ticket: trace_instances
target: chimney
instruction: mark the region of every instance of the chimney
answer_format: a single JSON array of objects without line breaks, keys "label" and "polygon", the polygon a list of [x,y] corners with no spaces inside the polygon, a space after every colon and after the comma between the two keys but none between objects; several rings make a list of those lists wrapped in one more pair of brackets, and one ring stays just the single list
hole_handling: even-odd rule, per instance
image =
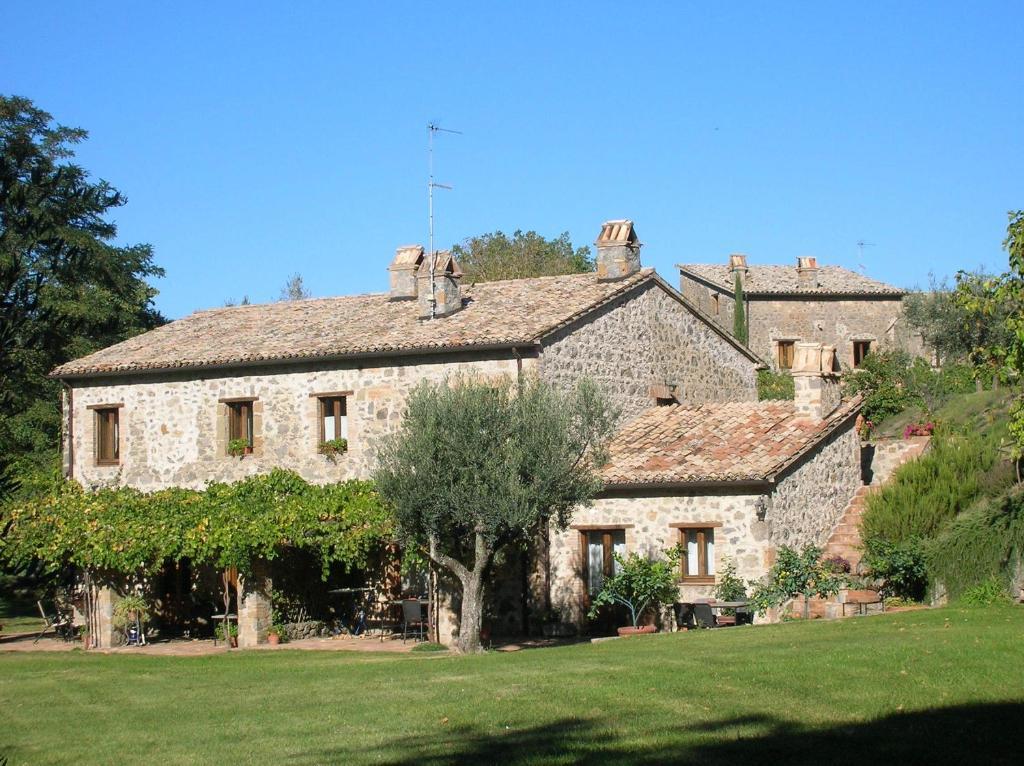
[{"label": "chimney", "polygon": [[748,272],[747,259],[746,254],[734,253],[729,255],[730,284],[735,285],[737,275],[741,283],[745,285],[745,280]]},{"label": "chimney", "polygon": [[417,272],[424,258],[424,247],[420,245],[408,245],[397,248],[395,257],[388,269],[390,279],[389,300],[411,300],[417,298]]},{"label": "chimney", "polygon": [[637,272],[641,268],[639,252],[642,245],[638,239],[631,220],[612,220],[604,223],[595,244],[597,249],[596,271],[600,281],[612,281],[625,278]]},{"label": "chimney", "polygon": [[796,411],[798,415],[818,420],[828,417],[841,403],[841,390],[834,346],[824,346],[819,343],[797,342],[792,372],[794,378]]},{"label": "chimney", "polygon": [[797,262],[798,284],[800,289],[815,289],[819,287],[818,274],[818,266],[815,257],[807,256],[802,256],[797,258]]},{"label": "chimney", "polygon": [[432,280],[430,272],[430,259],[425,257],[417,273],[417,294],[420,318],[438,318],[450,315],[462,308],[460,280],[462,273],[455,259],[450,251],[438,251],[436,255]]}]

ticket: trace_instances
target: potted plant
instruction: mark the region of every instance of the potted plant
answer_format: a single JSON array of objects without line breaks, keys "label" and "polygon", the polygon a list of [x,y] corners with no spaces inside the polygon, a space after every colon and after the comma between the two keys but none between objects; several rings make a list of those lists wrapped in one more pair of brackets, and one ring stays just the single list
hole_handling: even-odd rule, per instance
[{"label": "potted plant", "polygon": [[238,624],[228,623],[225,629],[224,623],[219,623],[216,628],[219,638],[224,641],[232,648],[237,648],[238,644]]},{"label": "potted plant", "polygon": [[674,601],[677,595],[677,567],[680,555],[678,548],[667,550],[665,559],[651,559],[632,552],[627,558],[618,554],[614,555],[618,571],[606,579],[599,593],[594,597],[588,616],[592,619],[596,618],[602,606],[619,604],[627,608],[632,624],[618,628],[619,635],[656,632],[656,625],[640,625],[640,620],[648,610],[656,611],[661,604]]},{"label": "potted plant", "polygon": [[131,645],[145,645],[144,626],[148,619],[148,606],[144,598],[139,594],[124,596],[114,607],[112,617],[112,623],[114,627],[123,631],[125,643]]},{"label": "potted plant", "polygon": [[227,447],[228,454],[233,457],[237,457],[241,458],[252,453],[252,448],[247,439],[237,438],[229,440]]},{"label": "potted plant", "polygon": [[348,447],[347,439],[343,438],[337,438],[322,442],[319,447],[320,453],[332,459],[346,452]]},{"label": "potted plant", "polygon": [[284,625],[275,620],[268,631],[268,643],[273,646],[277,646],[286,636],[286,630]]}]

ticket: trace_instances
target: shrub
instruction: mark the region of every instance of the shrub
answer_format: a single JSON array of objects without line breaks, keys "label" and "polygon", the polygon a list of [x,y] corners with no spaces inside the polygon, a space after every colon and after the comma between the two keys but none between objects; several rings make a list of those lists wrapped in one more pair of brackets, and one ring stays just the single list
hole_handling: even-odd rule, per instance
[{"label": "shrub", "polygon": [[984,477],[998,466],[998,445],[990,435],[974,434],[967,436],[947,434],[933,439],[931,450],[922,457],[899,468],[891,481],[878,492],[869,496],[862,524],[862,535],[865,540],[880,538],[892,542],[899,542],[915,538],[933,537],[944,524],[968,507],[982,493]]},{"label": "shrub", "polygon": [[757,378],[758,400],[793,400],[795,395],[795,385],[792,375],[784,371],[777,372],[766,369],[758,370]]},{"label": "shrub", "polygon": [[924,551],[929,572],[934,579],[944,585],[952,599],[956,599],[991,580],[999,580],[1005,593],[1024,555],[1024,490],[1016,489],[1005,495],[982,503],[955,519],[933,540],[926,545]]},{"label": "shrub", "polygon": [[908,385],[911,380],[911,363],[909,355],[904,351],[884,350],[869,354],[857,369],[848,372],[843,379],[844,392],[849,395],[860,394],[864,396],[863,414],[866,419],[877,423],[886,417],[898,413],[912,404],[924,402],[917,385]]},{"label": "shrub", "polygon": [[980,606],[987,606],[1010,603],[1010,599],[1007,589],[1007,583],[999,578],[994,577],[989,578],[965,590],[959,598],[959,603],[967,605]]},{"label": "shrub", "polygon": [[823,560],[822,564],[825,569],[835,574],[849,574],[852,569],[850,562],[845,558],[839,555],[835,555]]},{"label": "shrub", "polygon": [[892,542],[879,538],[867,539],[863,561],[873,577],[883,580],[882,590],[883,596],[920,601],[924,598],[928,583],[928,574],[922,542],[917,538],[912,538],[898,542]]},{"label": "shrub", "polygon": [[717,575],[718,583],[714,591],[714,598],[725,601],[738,601],[747,599],[747,593],[744,581],[738,576],[735,560],[731,558],[725,558]]},{"label": "shrub", "polygon": [[115,604],[112,615],[112,623],[115,628],[123,629],[135,625],[137,619],[140,624],[145,625],[149,617],[148,605],[143,597],[139,595],[129,595],[124,597]]}]

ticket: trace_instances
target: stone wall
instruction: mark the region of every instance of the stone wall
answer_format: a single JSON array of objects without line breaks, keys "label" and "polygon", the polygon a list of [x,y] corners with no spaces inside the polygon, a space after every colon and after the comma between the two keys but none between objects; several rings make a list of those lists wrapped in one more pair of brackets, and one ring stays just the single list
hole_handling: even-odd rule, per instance
[{"label": "stone wall", "polygon": [[571,385],[583,377],[590,377],[608,394],[627,420],[654,405],[649,388],[656,384],[676,386],[679,400],[689,403],[756,399],[756,364],[658,285],[650,283],[638,294],[625,296],[607,306],[578,325],[567,328],[545,344],[540,360],[541,374],[556,384]]},{"label": "stone wall", "polygon": [[[774,367],[777,363],[776,341],[783,340],[818,342],[836,346],[838,359],[845,369],[853,365],[853,340],[870,340],[873,348],[900,347],[916,355],[926,356],[921,337],[908,326],[903,316],[902,301],[899,297],[886,296],[857,298],[787,297],[767,298],[748,296],[749,328],[749,345],[752,351]],[[685,296],[731,333],[733,326],[733,292],[717,291],[684,276],[681,280],[681,290]]]},{"label": "stone wall", "polygon": [[776,547],[784,545],[798,548],[808,544],[824,545],[847,505],[861,483],[860,443],[852,418],[844,427],[836,432],[810,457],[789,471],[778,483],[773,491],[766,517],[771,543]]},{"label": "stone wall", "polygon": [[[517,375],[516,358],[454,356],[449,357],[409,358],[384,366],[377,362],[279,368],[273,371],[214,372],[77,382],[73,394],[74,477],[87,486],[119,483],[146,490],[176,486],[201,489],[208,481],[234,481],[278,467],[293,469],[309,481],[323,483],[368,476],[373,466],[375,445],[382,435],[395,428],[411,389],[424,378],[439,381],[452,374]],[[239,458],[225,455],[221,398],[256,397],[256,448],[254,454]],[[318,393],[350,391],[347,401],[349,452],[332,458],[319,454]],[[123,403],[120,412],[121,454],[120,466],[97,466],[94,457],[94,415],[89,405]],[[524,369],[533,369],[536,360],[523,359]]]},{"label": "stone wall", "polygon": [[931,436],[916,436],[906,439],[885,439],[861,446],[870,450],[869,476],[864,478],[872,485],[879,485],[885,482],[890,478],[897,468],[909,461],[915,459],[926,452],[931,442]]},{"label": "stone wall", "polygon": [[[756,509],[760,495],[721,491],[710,494],[665,491],[665,493],[598,498],[591,507],[577,511],[573,518],[573,527],[586,526],[610,529],[625,528],[626,553],[636,552],[649,556],[659,556],[680,542],[680,530],[670,524],[691,523],[721,524],[715,528],[715,558],[720,572],[725,558],[735,559],[738,575],[745,580],[759,578],[764,574],[771,558],[768,524],[758,521]],[[580,529],[572,528],[562,532],[552,531],[549,557],[552,608],[559,610],[565,620],[585,631],[588,600],[583,574],[583,552]],[[683,585],[679,588],[680,598],[686,600],[712,596],[714,585]]]}]

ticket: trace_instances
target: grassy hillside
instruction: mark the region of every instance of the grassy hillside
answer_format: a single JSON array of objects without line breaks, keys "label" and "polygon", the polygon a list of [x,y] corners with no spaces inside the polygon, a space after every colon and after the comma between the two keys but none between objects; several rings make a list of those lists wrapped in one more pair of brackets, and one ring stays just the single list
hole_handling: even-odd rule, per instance
[{"label": "grassy hillside", "polygon": [[[917,599],[937,583],[956,598],[982,586],[990,594],[998,594],[998,582],[1008,591],[1018,558],[1024,549],[1024,500],[1017,486],[1015,466],[1008,458],[1008,416],[1013,396],[1007,390],[955,395],[929,417],[936,426],[931,452],[899,469],[890,482],[877,493],[869,497],[861,528],[867,551],[865,561],[875,575],[885,580],[889,593]],[[920,422],[918,416],[904,412],[892,419],[902,424]]]},{"label": "grassy hillside", "polygon": [[14,764],[150,763],[173,764],[288,763],[494,764],[833,763],[1018,763],[1016,732],[1024,725],[1024,663],[1019,662],[1024,607],[991,609],[940,609],[847,620],[671,634],[479,657],[365,655],[292,651],[244,652],[200,658],[83,654],[0,654],[0,752]]}]

